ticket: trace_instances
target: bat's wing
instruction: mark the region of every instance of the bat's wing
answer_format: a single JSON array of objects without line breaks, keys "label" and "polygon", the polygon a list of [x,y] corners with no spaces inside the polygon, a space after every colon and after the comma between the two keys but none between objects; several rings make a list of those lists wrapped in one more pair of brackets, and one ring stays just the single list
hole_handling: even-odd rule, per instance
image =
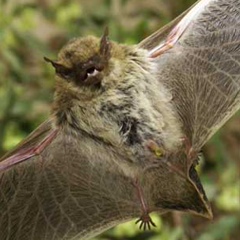
[{"label": "bat's wing", "polygon": [[132,180],[125,177],[115,164],[113,158],[122,161],[122,156],[118,156],[109,146],[105,146],[87,135],[75,137],[66,131],[60,130],[53,130],[51,120],[42,125],[12,152],[6,155],[0,163],[0,240],[50,240],[87,239],[111,227],[141,215],[141,209]]},{"label": "bat's wing", "polygon": [[[0,163],[1,168],[0,173],[0,240],[73,240],[88,239],[120,223],[140,217],[142,213],[141,202],[136,188],[133,183],[133,179],[124,174],[117,163],[126,161],[125,152],[121,153],[111,146],[85,133],[80,131],[78,136],[73,135],[68,129],[53,130],[51,121],[47,121],[42,125],[11,153],[6,155]],[[145,198],[150,210],[159,212],[173,210],[190,211],[205,216],[209,216],[209,210],[198,189],[188,180],[187,176],[183,176],[176,171],[171,171],[167,164],[163,164],[140,175],[139,178]]]},{"label": "bat's wing", "polygon": [[53,129],[53,127],[51,121],[52,120],[48,120],[43,123],[34,131],[23,141],[13,150],[9,152],[4,156],[0,159],[0,172],[5,170],[15,165],[32,157],[41,153],[52,141],[56,136],[58,131],[57,129]]},{"label": "bat's wing", "polygon": [[[168,30],[165,28],[154,34],[140,43],[139,46],[149,50],[149,56],[158,62],[159,72],[159,79],[172,93],[174,106],[183,125],[184,131],[195,149],[199,150],[214,133],[240,108],[240,0],[201,0],[176,23],[176,25],[170,24]],[[165,32],[169,34],[163,38]]]}]

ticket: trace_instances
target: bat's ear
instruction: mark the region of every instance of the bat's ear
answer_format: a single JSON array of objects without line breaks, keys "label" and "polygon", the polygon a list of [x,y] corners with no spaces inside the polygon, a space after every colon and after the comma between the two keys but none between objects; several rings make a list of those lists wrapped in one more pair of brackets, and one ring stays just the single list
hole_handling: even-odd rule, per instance
[{"label": "bat's ear", "polygon": [[109,31],[107,26],[104,31],[103,35],[100,42],[100,53],[102,57],[103,55],[104,60],[108,61],[111,56],[111,43],[109,39]]},{"label": "bat's ear", "polygon": [[46,57],[44,57],[44,60],[47,62],[52,64],[52,65],[56,70],[62,67],[62,65],[58,63],[57,62],[57,61],[52,60]]},{"label": "bat's ear", "polygon": [[159,166],[160,169],[157,168],[148,174],[147,178],[150,178],[146,182],[150,183],[152,187],[150,194],[154,204],[153,208],[157,209],[156,211],[162,212],[175,210],[179,211],[188,212],[205,217],[211,220],[212,216],[212,213],[210,205],[206,196],[203,188],[199,179],[196,171],[193,166],[190,169],[188,174],[186,171],[175,164],[171,166],[167,164],[163,164],[162,166]]},{"label": "bat's ear", "polygon": [[52,65],[55,69],[56,74],[61,77],[65,79],[67,79],[67,80],[72,78],[74,74],[73,70],[68,68],[61,64],[56,61],[54,61],[46,57],[44,57],[44,60],[47,62],[51,63]]}]

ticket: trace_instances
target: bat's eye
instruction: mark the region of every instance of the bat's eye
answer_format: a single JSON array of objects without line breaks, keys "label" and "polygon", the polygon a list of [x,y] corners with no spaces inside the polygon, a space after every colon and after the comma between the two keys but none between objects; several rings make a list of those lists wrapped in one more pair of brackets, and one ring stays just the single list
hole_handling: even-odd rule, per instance
[{"label": "bat's eye", "polygon": [[69,79],[73,78],[73,76],[74,74],[72,69],[66,68],[62,68],[57,71],[56,72],[58,75],[65,79]]}]

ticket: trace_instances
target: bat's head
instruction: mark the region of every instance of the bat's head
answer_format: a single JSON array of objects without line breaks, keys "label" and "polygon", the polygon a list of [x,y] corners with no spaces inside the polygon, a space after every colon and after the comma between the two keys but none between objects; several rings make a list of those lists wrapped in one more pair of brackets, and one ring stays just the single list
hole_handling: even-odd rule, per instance
[{"label": "bat's head", "polygon": [[[67,89],[67,88],[76,87],[81,93],[90,90],[93,94],[89,94],[94,96],[94,91],[98,90],[104,78],[109,70],[109,61],[111,57],[112,51],[112,45],[109,40],[107,30],[106,30],[101,40],[94,37],[79,38],[71,40],[60,52],[57,61],[51,60],[45,57],[46,61],[51,63],[55,69],[58,80],[62,80],[61,82],[66,84],[63,85],[59,84],[61,89],[61,87]],[[83,99],[86,97],[87,93],[78,96]]]},{"label": "bat's head", "polygon": [[146,58],[147,51],[142,49],[141,50],[134,46],[129,46],[110,41],[108,35],[108,31],[107,28],[101,38],[90,36],[72,39],[61,49],[58,55],[58,59],[54,61],[47,58],[43,58],[48,62],[51,63],[55,70],[56,74],[56,99],[62,103],[58,107],[63,106],[65,102],[69,102],[78,101],[81,106],[88,104],[88,106],[95,107],[96,101],[103,103],[104,102],[111,102],[116,105],[120,105],[124,101],[130,101],[130,98],[126,99],[121,98],[120,95],[125,95],[133,89],[141,91],[141,88],[146,87],[146,76],[143,77],[144,73],[148,73],[153,71],[152,66]]}]

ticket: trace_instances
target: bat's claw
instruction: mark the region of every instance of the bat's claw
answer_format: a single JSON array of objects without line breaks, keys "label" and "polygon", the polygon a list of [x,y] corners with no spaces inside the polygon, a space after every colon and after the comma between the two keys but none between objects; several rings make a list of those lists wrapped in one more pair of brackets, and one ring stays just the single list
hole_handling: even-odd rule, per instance
[{"label": "bat's claw", "polygon": [[153,225],[153,227],[156,227],[155,223],[154,223],[149,215],[150,214],[145,213],[147,214],[143,214],[135,223],[137,224],[140,223],[139,228],[140,229],[144,230],[144,231],[148,229],[149,231]]},{"label": "bat's claw", "polygon": [[151,140],[149,140],[146,145],[149,150],[154,153],[154,154],[158,159],[164,156],[165,152],[163,148],[158,145],[155,141]]}]

